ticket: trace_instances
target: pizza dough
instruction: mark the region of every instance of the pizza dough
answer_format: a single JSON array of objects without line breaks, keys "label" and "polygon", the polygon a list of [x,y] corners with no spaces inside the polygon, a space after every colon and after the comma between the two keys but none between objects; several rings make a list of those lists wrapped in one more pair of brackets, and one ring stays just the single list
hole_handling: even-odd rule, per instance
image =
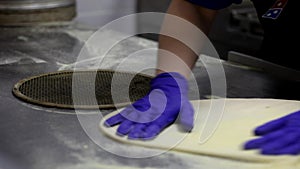
[{"label": "pizza dough", "polygon": [[130,140],[125,137],[120,137],[116,135],[116,130],[118,126],[108,128],[103,125],[104,121],[119,112],[114,112],[104,117],[100,123],[100,128],[102,132],[113,139],[124,143],[137,145],[146,147],[191,153],[197,155],[211,156],[213,158],[223,158],[231,160],[242,161],[249,163],[260,163],[274,166],[274,167],[291,165],[292,168],[300,168],[300,156],[290,156],[286,155],[282,156],[268,156],[260,155],[257,150],[248,150],[246,151],[242,149],[243,144],[248,140],[255,138],[253,135],[253,129],[258,126],[264,123],[291,113],[300,110],[300,102],[298,101],[268,99],[214,99],[225,103],[222,117],[213,133],[208,138],[206,142],[200,142],[200,137],[203,137],[203,134],[207,136],[204,129],[206,125],[217,124],[218,119],[213,120],[214,114],[218,114],[213,109],[213,100],[191,101],[197,113],[195,113],[195,125],[193,131],[189,134],[180,131],[179,124],[172,125],[166,129],[154,139],[149,141],[134,140]]}]

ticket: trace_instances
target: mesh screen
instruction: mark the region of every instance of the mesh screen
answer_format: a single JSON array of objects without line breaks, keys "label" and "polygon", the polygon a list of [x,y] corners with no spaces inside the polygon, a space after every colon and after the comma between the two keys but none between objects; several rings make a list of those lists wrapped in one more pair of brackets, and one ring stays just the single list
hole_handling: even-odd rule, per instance
[{"label": "mesh screen", "polygon": [[[23,100],[32,103],[46,106],[62,108],[81,108],[85,109],[102,108],[113,108],[117,106],[124,106],[129,104],[146,95],[150,89],[150,85],[149,84],[152,78],[148,75],[125,72],[118,72],[107,70],[100,70],[96,71],[79,71],[71,72],[73,71],[56,72],[32,77],[22,80],[15,85],[13,89],[14,95]],[[112,90],[115,94],[112,100]],[[72,95],[72,90],[77,93]],[[111,85],[113,79],[113,86]]]}]

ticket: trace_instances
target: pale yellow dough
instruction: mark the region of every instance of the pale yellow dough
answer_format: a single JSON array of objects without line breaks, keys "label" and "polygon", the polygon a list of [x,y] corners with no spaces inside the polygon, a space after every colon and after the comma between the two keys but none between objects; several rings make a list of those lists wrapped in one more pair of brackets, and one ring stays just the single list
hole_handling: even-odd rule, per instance
[{"label": "pale yellow dough", "polygon": [[[180,131],[178,124],[171,125],[153,140],[149,141],[129,140],[125,137],[120,137],[115,134],[117,127],[109,128],[102,125],[104,121],[119,112],[114,112],[104,117],[100,123],[100,129],[108,136],[115,140],[125,143],[154,148],[191,153],[197,155],[203,155],[210,156],[213,158],[225,158],[231,160],[241,161],[247,163],[260,164],[266,168],[286,168],[293,169],[300,168],[300,156],[268,156],[260,155],[257,150],[246,151],[242,149],[243,144],[248,140],[255,138],[253,135],[253,129],[258,126],[264,123],[291,113],[300,110],[300,102],[298,101],[268,99],[216,99],[220,102],[225,102],[223,115],[217,128],[207,140],[208,141],[200,143],[200,136],[204,133],[203,129],[207,123],[205,123],[208,116],[212,117],[218,113],[213,111],[213,100],[192,101],[194,107],[197,112],[195,116],[195,126],[192,132],[188,134]],[[210,117],[209,124],[216,123],[218,119],[214,120]]]}]

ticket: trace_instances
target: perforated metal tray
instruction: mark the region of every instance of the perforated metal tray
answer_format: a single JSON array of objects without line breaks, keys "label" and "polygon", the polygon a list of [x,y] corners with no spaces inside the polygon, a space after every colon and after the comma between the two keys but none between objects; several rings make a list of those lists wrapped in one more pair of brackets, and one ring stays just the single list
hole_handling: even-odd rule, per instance
[{"label": "perforated metal tray", "polygon": [[[13,86],[13,94],[22,100],[27,102],[44,106],[62,108],[79,108],[83,109],[110,108],[114,108],[118,106],[124,106],[129,104],[146,95],[150,89],[150,82],[153,77],[139,73],[138,74],[129,72],[118,72],[110,70],[96,70],[94,71],[68,71],[56,72],[30,77],[22,80]],[[112,88],[115,92],[113,100],[112,96]],[[76,92],[76,101],[74,101],[74,92]],[[113,78],[114,85],[112,86],[112,80]],[[75,81],[76,85],[73,85]]]}]

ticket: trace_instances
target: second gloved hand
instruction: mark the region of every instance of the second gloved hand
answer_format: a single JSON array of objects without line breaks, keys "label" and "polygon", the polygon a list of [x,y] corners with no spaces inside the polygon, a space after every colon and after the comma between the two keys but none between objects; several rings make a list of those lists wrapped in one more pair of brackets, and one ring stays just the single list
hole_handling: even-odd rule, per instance
[{"label": "second gloved hand", "polygon": [[152,139],[160,133],[164,129],[175,122],[178,116],[179,117],[179,121],[185,131],[190,131],[193,127],[194,115],[194,111],[192,106],[187,96],[188,94],[188,82],[183,76],[178,73],[173,72],[171,73],[164,73],[160,74],[153,79],[152,78],[150,92],[145,97],[138,100],[134,103],[123,110],[118,114],[106,120],[105,124],[109,127],[120,124],[117,130],[117,135],[128,135],[128,139]]},{"label": "second gloved hand", "polygon": [[245,149],[260,149],[262,154],[273,155],[281,155],[286,154],[295,155],[300,154],[300,111],[296,112],[278,119],[274,120],[256,128],[255,131],[255,135],[261,136],[260,138],[248,141],[245,145]]}]

